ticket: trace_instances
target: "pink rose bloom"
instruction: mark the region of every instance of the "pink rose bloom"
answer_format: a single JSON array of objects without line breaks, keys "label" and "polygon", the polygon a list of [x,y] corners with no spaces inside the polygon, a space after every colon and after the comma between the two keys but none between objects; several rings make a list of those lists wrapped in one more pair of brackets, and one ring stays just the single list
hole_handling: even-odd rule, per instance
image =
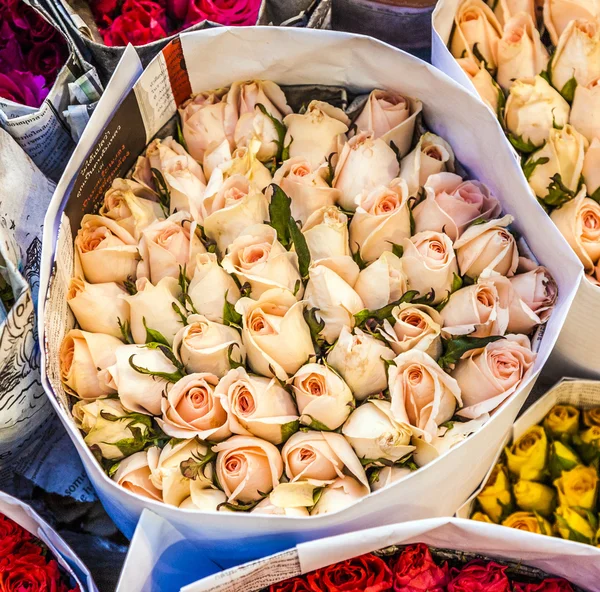
[{"label": "pink rose bloom", "polygon": [[41,76],[36,76],[28,72],[21,72],[13,70],[5,74],[0,73],[0,97],[7,99],[16,103],[33,107],[39,107],[43,102],[49,91],[45,86],[45,79]]}]

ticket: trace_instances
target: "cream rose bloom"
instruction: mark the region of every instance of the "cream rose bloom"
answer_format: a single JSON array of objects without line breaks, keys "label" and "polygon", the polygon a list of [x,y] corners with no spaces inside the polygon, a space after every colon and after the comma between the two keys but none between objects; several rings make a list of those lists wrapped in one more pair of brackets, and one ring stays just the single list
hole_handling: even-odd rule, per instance
[{"label": "cream rose bloom", "polygon": [[320,334],[328,343],[333,343],[338,337],[343,327],[354,325],[354,315],[365,308],[363,301],[352,287],[357,281],[359,273],[358,265],[348,256],[336,258],[320,260],[311,264],[309,271],[309,278],[304,297],[308,308],[316,308],[318,317],[326,324]]},{"label": "cream rose bloom", "polygon": [[283,464],[280,452],[273,444],[255,437],[243,436],[234,436],[213,447],[213,451],[218,453],[216,464],[216,476],[230,503],[237,501],[243,503],[254,502],[259,500],[278,485],[283,472]]},{"label": "cream rose bloom", "polygon": [[371,92],[361,112],[353,124],[358,132],[372,132],[375,138],[382,138],[387,144],[394,143],[401,155],[406,155],[410,149],[417,117],[422,110],[421,100],[405,97],[395,92],[375,89]]},{"label": "cream rose bloom", "polygon": [[494,11],[502,27],[504,27],[505,23],[513,16],[519,13],[525,13],[531,17],[534,23],[537,23],[538,19],[536,1],[537,1],[541,13],[541,3],[543,0],[499,0],[494,7]]},{"label": "cream rose bloom", "polygon": [[[262,191],[272,182],[272,177],[270,172],[258,158],[258,153],[262,147],[259,139],[253,138],[247,147],[241,147],[236,149],[232,154],[231,158],[220,164],[218,168],[224,179],[234,176],[241,175],[248,179],[258,190]],[[211,177],[211,182],[215,171],[213,170]]]},{"label": "cream rose bloom", "polygon": [[348,417],[354,407],[354,398],[352,392],[340,375],[328,366],[315,363],[310,363],[303,366],[290,380],[300,416],[300,422],[310,427],[323,426],[329,430],[336,430]]},{"label": "cream rose bloom", "polygon": [[150,415],[160,415],[162,394],[170,382],[159,376],[144,374],[137,371],[132,367],[131,362],[139,367],[153,372],[175,374],[178,369],[157,349],[149,349],[140,345],[122,345],[115,350],[116,362],[107,369],[112,378],[112,382],[116,387],[121,402],[125,408],[133,411]]},{"label": "cream rose bloom", "polygon": [[586,85],[578,85],[575,90],[569,121],[573,127],[583,134],[592,145],[594,140],[600,139],[600,77],[590,82]]},{"label": "cream rose bloom", "polygon": [[422,436],[426,440],[430,440],[437,435],[438,426],[451,418],[458,404],[462,404],[460,388],[455,379],[441,369],[439,365],[426,353],[413,349],[399,355],[394,360],[395,364],[389,367],[389,384],[391,400],[391,411],[396,421],[411,426],[416,435]]},{"label": "cream rose bloom", "polygon": [[150,479],[151,472],[148,463],[147,452],[141,451],[130,456],[121,461],[117,470],[112,477],[115,482],[125,489],[137,495],[162,502],[162,492],[156,488]]},{"label": "cream rose bloom", "polygon": [[424,231],[402,241],[403,252],[402,261],[403,269],[408,279],[409,288],[418,292],[422,297],[433,290],[434,294],[433,304],[440,303],[450,291],[454,278],[458,273],[458,268],[452,242],[448,236],[442,233]]},{"label": "cream rose bloom", "polygon": [[541,322],[547,321],[556,303],[558,296],[558,287],[554,279],[548,270],[544,267],[533,264],[529,270],[524,270],[511,278],[510,279],[513,288],[527,307],[537,315]]},{"label": "cream rose bloom", "polygon": [[523,335],[507,335],[505,339],[489,343],[485,348],[468,352],[457,364],[452,374],[460,389],[464,406],[457,414],[472,419],[492,411],[513,394],[527,376],[533,365],[536,355],[531,349],[529,339]]},{"label": "cream rose bloom", "polygon": [[307,220],[301,230],[307,243],[312,261],[323,259],[347,256],[352,255],[349,245],[348,216],[335,206],[326,206],[314,212]]},{"label": "cream rose bloom", "polygon": [[543,18],[545,26],[549,33],[553,45],[557,45],[563,32],[574,19],[593,20],[600,17],[600,7],[597,0],[544,0],[543,5]]},{"label": "cream rose bloom", "polygon": [[284,118],[284,123],[287,128],[284,145],[289,147],[289,158],[301,157],[307,160],[314,170],[320,165],[333,153],[338,151],[338,142],[344,141],[346,133],[350,124],[350,120],[342,110],[324,102],[312,100],[303,114],[292,113]]},{"label": "cream rose bloom", "polygon": [[442,138],[428,132],[421,136],[417,145],[401,162],[400,175],[407,183],[409,195],[414,196],[431,175],[443,172],[454,172],[455,168],[454,164],[455,160],[453,151],[449,144]]},{"label": "cream rose bloom", "polygon": [[228,415],[215,391],[220,379],[215,375],[210,373],[192,373],[182,378],[171,387],[161,402],[162,418],[155,419],[163,431],[173,438],[196,438],[218,442],[224,440],[231,435],[228,425]]},{"label": "cream rose bloom", "polygon": [[561,128],[568,124],[570,109],[569,105],[564,99],[545,79],[539,76],[518,79],[511,85],[505,109],[505,123],[507,128],[514,137],[534,146],[541,147],[548,139],[550,131],[556,127]]},{"label": "cream rose bloom", "polygon": [[354,286],[354,290],[361,298],[367,310],[376,310],[400,299],[408,290],[407,278],[402,267],[402,260],[390,251],[384,251],[377,260],[361,270]]},{"label": "cream rose bloom", "polygon": [[379,470],[371,480],[370,486],[373,492],[382,489],[387,486],[400,480],[414,472],[410,468],[395,466],[384,466]]},{"label": "cream rose bloom", "polygon": [[286,380],[298,370],[310,356],[315,355],[309,328],[304,319],[303,312],[305,304],[297,301],[289,290],[274,288],[263,293],[256,302],[249,298],[241,298],[236,304],[236,311],[243,316],[242,340],[246,348],[248,363],[255,372],[264,376],[276,376],[282,380]]},{"label": "cream rose bloom", "polygon": [[[266,515],[286,516],[297,517],[308,517],[309,515],[307,507],[298,506],[292,507],[282,507],[273,503],[272,499],[273,491],[271,495],[263,500],[250,511],[252,513]],[[281,484],[277,486],[281,488]]]},{"label": "cream rose bloom", "polygon": [[507,215],[499,219],[492,220],[483,224],[470,226],[454,244],[459,267],[461,274],[474,278],[485,276],[495,273],[509,277],[515,274],[518,264],[518,250],[514,236],[506,229],[513,221],[512,216]]},{"label": "cream rose bloom", "polygon": [[298,432],[291,437],[282,448],[281,454],[285,467],[285,473],[290,482],[310,480],[313,485],[325,485],[345,476],[344,469],[361,483],[368,488],[368,483],[364,469],[349,443],[341,434],[330,432],[308,431],[310,432]]},{"label": "cream rose bloom", "polygon": [[390,402],[381,400],[372,400],[366,402],[354,410],[342,428],[342,434],[348,441],[359,458],[364,460],[397,462],[414,450],[414,446],[410,445],[412,434],[410,426],[399,422],[393,417]]},{"label": "cream rose bloom", "polygon": [[333,187],[340,191],[339,203],[344,210],[353,211],[357,208],[357,196],[364,191],[368,192],[375,187],[388,185],[399,174],[399,165],[394,151],[380,138],[375,139],[372,132],[362,132],[349,140],[342,149],[336,164]]},{"label": "cream rose bloom", "polygon": [[437,310],[426,305],[403,303],[392,310],[393,323],[385,319],[381,333],[396,355],[414,349],[422,350],[434,359],[438,359],[442,352],[441,332],[442,318]]},{"label": "cream rose bloom", "polygon": [[283,443],[294,432],[298,429],[298,412],[292,396],[276,380],[248,374],[243,368],[231,369],[220,381],[216,391],[228,416],[228,426],[232,433],[249,436],[253,435],[276,445]]},{"label": "cream rose bloom", "polygon": [[310,515],[315,516],[331,513],[343,510],[368,495],[369,489],[364,484],[349,476],[345,476],[342,478],[338,478],[332,483],[326,486],[321,493],[319,499],[312,509]]},{"label": "cream rose bloom", "polygon": [[277,239],[277,231],[272,227],[266,224],[257,224],[249,227],[239,235],[227,249],[227,253],[222,262],[223,269],[230,274],[235,275],[241,284],[249,283],[251,289],[250,296],[255,299],[270,289],[279,288],[287,289],[301,298],[302,294],[302,284],[298,267],[298,255],[292,251],[287,251]]},{"label": "cream rose bloom", "polygon": [[450,51],[455,58],[462,58],[465,53],[469,56],[473,55],[474,46],[477,46],[478,53],[486,61],[489,68],[495,70],[497,63],[497,47],[502,34],[502,28],[491,8],[482,0],[465,0],[460,5],[455,15],[454,22],[455,27],[450,44]]},{"label": "cream rose bloom", "polygon": [[473,85],[482,100],[493,112],[497,117],[500,113],[500,97],[504,98],[502,91],[490,73],[472,57],[467,56],[463,58],[457,58],[456,61]]},{"label": "cream rose bloom", "polygon": [[188,295],[195,310],[209,320],[218,323],[223,323],[223,313],[226,299],[230,304],[235,304],[240,297],[240,290],[232,277],[219,265],[217,256],[213,253],[203,253],[197,255],[192,279],[188,287]]},{"label": "cream rose bloom", "polygon": [[416,205],[412,211],[414,222],[414,229],[416,233],[427,230],[446,233],[454,242],[474,220],[481,219],[487,220],[496,216],[500,213],[501,207],[498,201],[490,192],[486,185],[474,180],[463,181],[462,177],[453,173],[442,172],[431,176],[425,181],[425,199]]},{"label": "cream rose bloom", "polygon": [[82,279],[74,277],[70,280],[67,291],[67,302],[79,325],[85,331],[108,334],[118,338],[122,337],[119,325],[119,319],[123,325],[129,320],[129,307],[123,298],[127,293],[114,282],[95,284],[91,284]]},{"label": "cream rose bloom", "polygon": [[204,223],[204,230],[207,236],[215,241],[221,254],[224,254],[228,246],[249,226],[262,223],[269,218],[268,201],[266,197],[242,175],[231,176],[227,180],[220,182],[218,176],[213,175],[217,180],[211,188],[212,176],[202,207]]},{"label": "cream rose bloom", "polygon": [[[548,141],[542,148],[531,155],[525,165],[538,162],[528,178],[529,185],[537,196],[542,199],[548,196],[553,175],[559,174],[562,182],[568,189],[575,191],[578,187],[582,171],[587,141],[575,128],[568,124],[561,129],[549,129]],[[538,161],[548,159],[544,162]]]},{"label": "cream rose bloom", "polygon": [[386,186],[379,186],[372,189],[363,191],[356,196],[356,211],[350,224],[350,243],[353,251],[359,251],[362,259],[367,262],[375,261],[383,252],[392,250],[394,244],[398,244],[405,238],[411,237],[411,218],[408,189],[405,181],[400,178],[395,178]]},{"label": "cream rose bloom", "polygon": [[190,495],[181,502],[178,507],[181,509],[194,510],[199,510],[203,512],[207,512],[218,511],[220,505],[227,502],[227,496],[220,490],[207,485],[206,482],[197,479],[189,481]]},{"label": "cream rose bloom", "polygon": [[578,195],[551,213],[551,218],[561,233],[575,252],[583,264],[586,271],[591,271],[600,259],[600,206],[597,202],[586,196],[586,189],[584,185]]},{"label": "cream rose bloom", "polygon": [[380,392],[386,388],[388,383],[385,360],[392,360],[396,354],[380,340],[372,337],[356,327],[353,331],[344,326],[337,341],[327,356],[327,363],[337,371],[349,386],[357,400],[364,400],[370,395]]},{"label": "cream rose bloom", "polygon": [[291,212],[294,219],[306,223],[312,214],[327,206],[332,206],[339,202],[341,194],[339,190],[329,186],[325,178],[328,173],[328,167],[324,165],[314,168],[306,158],[296,157],[287,160],[278,168],[273,177],[273,183],[279,186],[291,200]]},{"label": "cream rose bloom", "polygon": [[107,369],[115,363],[117,350],[123,345],[121,341],[113,336],[72,329],[65,336],[60,347],[59,356],[61,380],[70,392],[81,399],[90,400],[109,395],[116,392]]},{"label": "cream rose bloom", "polygon": [[503,33],[497,47],[497,69],[496,80],[503,89],[508,90],[516,79],[534,77],[547,68],[549,55],[541,41],[539,32],[530,14],[522,12],[513,16],[505,23]]},{"label": "cream rose bloom", "polygon": [[600,188],[600,137],[598,138],[594,138],[586,153],[583,164],[582,173],[587,189],[589,195],[591,196],[598,192]]},{"label": "cream rose bloom", "polygon": [[83,218],[74,243],[75,250],[79,258],[85,278],[89,282],[93,284],[114,282],[121,283],[136,276],[136,271],[140,257],[137,242],[127,231],[114,220],[102,216],[85,214]]}]

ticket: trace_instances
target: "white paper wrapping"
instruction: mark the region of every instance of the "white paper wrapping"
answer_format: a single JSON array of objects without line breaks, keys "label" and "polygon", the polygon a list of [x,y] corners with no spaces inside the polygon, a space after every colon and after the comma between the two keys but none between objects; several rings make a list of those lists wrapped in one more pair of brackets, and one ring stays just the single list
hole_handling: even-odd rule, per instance
[{"label": "white paper wrapping", "polygon": [[[78,448],[89,475],[110,515],[125,534],[131,536],[143,508],[148,508],[168,521],[185,536],[195,536],[203,541],[207,558],[216,560],[221,569],[289,547],[301,541],[382,524],[418,518],[452,515],[481,481],[499,446],[526,398],[559,333],[582,273],[576,259],[544,212],[527,197],[527,187],[509,150],[505,149],[501,128],[485,107],[459,86],[422,61],[370,38],[337,32],[257,27],[231,29],[222,28],[181,35],[181,44],[193,93],[229,85],[234,81],[265,77],[283,85],[304,84],[341,85],[360,92],[382,86],[423,100],[427,126],[451,142],[457,157],[473,177],[485,182],[500,199],[506,212],[515,215],[516,226],[542,264],[550,269],[559,286],[559,300],[544,334],[533,373],[484,428],[445,455],[391,487],[377,492],[342,512],[307,519],[234,513],[203,513],[178,509],[134,495],[120,488],[103,473],[69,417],[57,371],[57,348],[69,322],[63,299],[64,277],[68,277],[69,231],[64,224],[57,243],[65,197],[90,148],[100,152],[127,139],[112,121],[109,132],[102,132],[115,108],[139,74],[140,65],[132,50],[125,55],[58,186],[46,220],[41,292],[47,295],[51,272],[57,271],[39,326],[44,344],[44,385]],[[175,96],[182,86],[169,87],[168,62],[162,53],[152,62],[123,105],[137,99],[148,140],[175,112]],[[90,194],[81,176],[70,200],[84,200]],[[94,161],[88,160],[85,168],[93,176]],[[555,255],[562,250],[565,254],[560,262]],[[211,55],[211,60],[198,59],[203,55]]]}]

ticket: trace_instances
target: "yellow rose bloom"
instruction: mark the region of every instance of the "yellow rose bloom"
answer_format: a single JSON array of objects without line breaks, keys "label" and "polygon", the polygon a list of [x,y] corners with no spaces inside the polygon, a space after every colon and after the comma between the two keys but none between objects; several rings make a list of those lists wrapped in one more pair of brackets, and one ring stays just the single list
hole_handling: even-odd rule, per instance
[{"label": "yellow rose bloom", "polygon": [[544,428],[538,424],[528,429],[511,447],[506,449],[507,462],[508,468],[512,474],[522,479],[529,480],[537,480],[541,478],[546,467],[548,454],[548,442]]},{"label": "yellow rose bloom", "polygon": [[550,473],[553,479],[557,479],[561,476],[563,471],[569,471],[582,463],[578,455],[568,446],[559,441],[552,441],[550,448],[550,452],[549,467]]},{"label": "yellow rose bloom", "polygon": [[532,512],[515,512],[506,518],[501,525],[533,533],[548,535],[552,535],[552,528],[549,522],[544,518]]},{"label": "yellow rose bloom", "polygon": [[589,427],[596,426],[600,427],[600,407],[596,407],[590,409],[584,410],[583,415],[583,421],[585,425]]},{"label": "yellow rose bloom", "polygon": [[504,513],[510,512],[512,504],[512,499],[509,480],[505,468],[502,464],[497,464],[494,468],[485,486],[477,497],[478,502],[483,510],[493,522],[499,523]]},{"label": "yellow rose bloom", "polygon": [[600,450],[600,426],[592,426],[585,430],[579,433],[578,437],[579,443],[576,438],[574,442],[582,458],[586,463],[590,463],[597,458]]},{"label": "yellow rose bloom", "polygon": [[559,505],[571,508],[581,508],[585,510],[591,510],[595,507],[597,494],[598,480],[598,475],[594,468],[581,465],[569,471],[563,472],[561,477],[553,481],[558,493]]},{"label": "yellow rose bloom", "polygon": [[556,519],[556,527],[561,537],[565,539],[591,544],[595,534],[588,520],[570,508],[566,507],[559,507],[555,513]]},{"label": "yellow rose bloom", "polygon": [[481,512],[475,512],[471,517],[472,520],[474,520],[493,524],[493,522],[485,513]]},{"label": "yellow rose bloom", "polygon": [[583,442],[587,444],[593,444],[600,448],[600,426],[594,426],[596,425],[590,427],[586,430],[580,433],[580,437]]},{"label": "yellow rose bloom", "polygon": [[564,434],[572,435],[578,432],[580,411],[572,405],[563,404],[559,404],[554,406],[546,416],[543,422],[543,426],[554,436],[560,436]]},{"label": "yellow rose bloom", "polygon": [[555,492],[551,487],[532,481],[520,480],[513,486],[513,491],[516,503],[521,510],[529,512],[536,512],[545,516],[550,515],[553,511],[555,503]]}]

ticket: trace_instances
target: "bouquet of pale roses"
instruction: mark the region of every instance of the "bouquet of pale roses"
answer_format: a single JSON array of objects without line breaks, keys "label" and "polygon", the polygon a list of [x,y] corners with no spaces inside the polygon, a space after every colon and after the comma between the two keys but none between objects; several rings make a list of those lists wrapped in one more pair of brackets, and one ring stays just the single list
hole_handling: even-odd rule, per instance
[{"label": "bouquet of pale roses", "polygon": [[535,358],[529,336],[548,319],[557,297],[557,286],[547,270],[521,254],[508,217],[484,184],[462,178],[450,144],[432,133],[420,133],[421,101],[378,89],[346,110],[315,99],[294,113],[283,90],[273,82],[256,80],[193,96],[179,108],[178,138],[153,139],[127,179],[115,179],[97,213],[84,215],[74,241],[76,264],[66,297],[79,327],[67,332],[60,350],[60,374],[67,391],[77,399],[72,413],[101,465],[117,483],[135,493],[179,507],[204,510],[237,510],[296,516],[316,515],[339,510],[431,461],[476,431],[529,375]]}]

